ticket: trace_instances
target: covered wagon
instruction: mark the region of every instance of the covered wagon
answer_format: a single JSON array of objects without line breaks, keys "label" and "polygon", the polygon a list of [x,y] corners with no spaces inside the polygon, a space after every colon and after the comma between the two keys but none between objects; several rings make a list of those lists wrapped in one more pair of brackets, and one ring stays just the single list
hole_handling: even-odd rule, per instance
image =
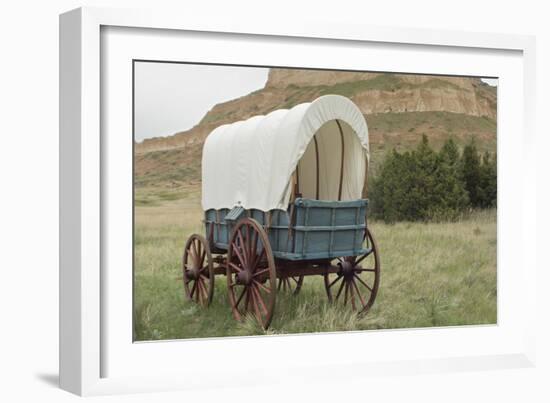
[{"label": "covered wagon", "polygon": [[229,302],[234,316],[238,321],[248,314],[254,316],[264,328],[268,328],[273,316],[278,291],[298,293],[306,276],[322,275],[329,301],[346,305],[361,314],[366,313],[374,302],[379,285],[380,263],[377,246],[367,223],[367,172],[369,161],[369,145],[367,124],[361,112],[353,102],[343,96],[325,95],[313,101],[230,124],[219,126],[209,134],[204,145],[202,159],[202,205],[204,212],[205,236],[193,233],[187,241],[183,256],[183,280],[186,297],[206,306],[212,301],[216,275],[226,275]]}]

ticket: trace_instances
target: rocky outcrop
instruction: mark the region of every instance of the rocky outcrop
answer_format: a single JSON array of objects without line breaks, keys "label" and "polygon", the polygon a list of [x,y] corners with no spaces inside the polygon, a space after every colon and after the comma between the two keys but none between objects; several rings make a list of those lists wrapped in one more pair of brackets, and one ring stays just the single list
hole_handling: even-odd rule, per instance
[{"label": "rocky outcrop", "polygon": [[[265,87],[260,90],[239,98],[214,106],[194,128],[168,137],[149,139],[137,144],[135,148],[137,154],[168,149],[200,145],[211,131],[219,125],[245,119],[255,115],[265,114],[279,108],[289,108],[297,104],[310,101],[324,94],[338,94],[346,96],[353,100],[370,121],[368,115],[419,112],[446,112],[496,121],[496,89],[487,85],[477,78],[399,74],[286,69],[271,69]],[[405,128],[402,135],[410,137],[413,128]]]}]

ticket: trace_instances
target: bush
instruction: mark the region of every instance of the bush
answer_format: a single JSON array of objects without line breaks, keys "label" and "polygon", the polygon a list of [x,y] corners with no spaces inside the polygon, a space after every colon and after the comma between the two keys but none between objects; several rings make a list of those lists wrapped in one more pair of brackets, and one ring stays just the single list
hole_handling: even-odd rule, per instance
[{"label": "bush", "polygon": [[496,203],[496,161],[492,160],[489,154],[484,155],[482,165],[473,141],[465,147],[461,157],[457,144],[450,138],[438,153],[431,149],[425,134],[416,150],[399,153],[395,149],[388,154],[382,164],[379,175],[370,181],[369,197],[371,202],[371,215],[387,222],[430,220],[456,220],[467,207],[493,207]]}]

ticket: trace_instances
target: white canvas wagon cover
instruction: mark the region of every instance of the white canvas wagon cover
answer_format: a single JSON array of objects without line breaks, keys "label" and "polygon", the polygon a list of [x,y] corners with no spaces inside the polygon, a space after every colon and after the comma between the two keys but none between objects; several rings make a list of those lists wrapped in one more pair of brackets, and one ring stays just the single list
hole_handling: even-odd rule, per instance
[{"label": "white canvas wagon cover", "polygon": [[357,106],[347,98],[339,95],[325,95],[309,103],[300,104],[290,109],[278,109],[264,116],[255,116],[246,120],[220,126],[213,130],[205,141],[202,158],[202,206],[204,210],[212,209],[231,208],[239,205],[247,209],[258,209],[264,211],[275,209],[286,210],[296,180],[302,197],[323,200],[355,200],[361,198],[369,155],[368,129],[365,119]]}]

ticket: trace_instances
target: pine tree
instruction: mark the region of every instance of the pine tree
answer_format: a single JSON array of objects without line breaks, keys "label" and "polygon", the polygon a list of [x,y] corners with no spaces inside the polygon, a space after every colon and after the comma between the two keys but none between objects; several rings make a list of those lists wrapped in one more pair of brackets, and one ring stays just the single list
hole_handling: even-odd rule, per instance
[{"label": "pine tree", "polygon": [[458,146],[451,136],[444,144],[439,154],[440,159],[445,162],[454,167],[458,170],[460,161],[460,152]]},{"label": "pine tree", "polygon": [[444,144],[438,155],[438,159],[436,171],[436,188],[433,192],[439,196],[438,202],[432,209],[430,216],[436,219],[454,219],[458,217],[459,213],[467,207],[469,203],[469,199],[462,176],[460,165],[460,154],[457,146],[453,139],[449,138]]},{"label": "pine tree", "polygon": [[401,154],[395,150],[387,155],[381,167],[379,175],[371,183],[370,195],[373,215],[388,222],[404,220],[428,220],[455,219],[468,203],[468,197],[462,179],[458,149],[451,139],[438,154],[429,147],[427,137],[423,136],[422,141],[414,151]]},{"label": "pine tree", "polygon": [[415,208],[417,212],[418,219],[424,219],[429,217],[434,205],[438,203],[438,196],[435,190],[437,177],[435,176],[437,160],[437,155],[429,146],[426,135],[423,135],[422,140],[418,147],[412,154],[413,162],[416,166],[416,174],[414,178],[411,178],[413,185],[412,191],[414,198]]},{"label": "pine tree", "polygon": [[470,142],[464,147],[461,160],[462,178],[464,182],[466,191],[467,191],[469,197],[470,203],[473,207],[480,207],[482,204],[482,190],[480,186],[481,173],[480,160],[473,136]]},{"label": "pine tree", "polygon": [[480,186],[482,191],[481,194],[480,207],[487,208],[496,207],[497,197],[497,169],[496,158],[491,158],[490,152],[485,152],[482,159],[483,163],[480,169]]}]

